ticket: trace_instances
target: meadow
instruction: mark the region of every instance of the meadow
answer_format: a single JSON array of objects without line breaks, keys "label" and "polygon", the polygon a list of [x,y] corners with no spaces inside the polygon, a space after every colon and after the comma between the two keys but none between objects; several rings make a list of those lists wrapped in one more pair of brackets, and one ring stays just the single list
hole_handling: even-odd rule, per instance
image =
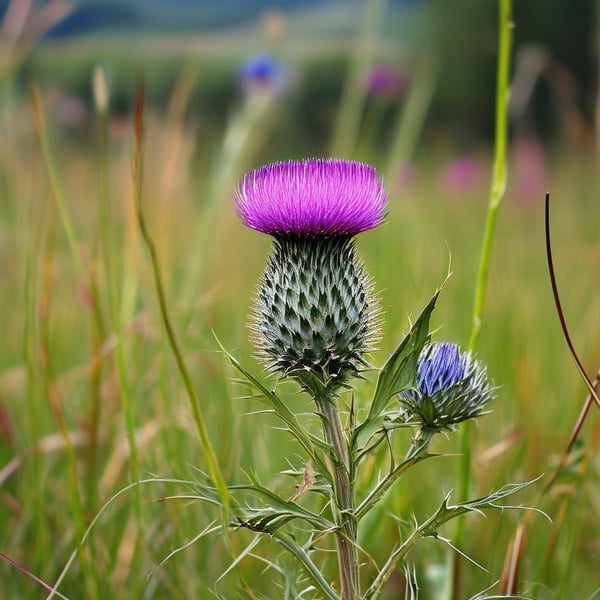
[{"label": "meadow", "polygon": [[[83,131],[75,131],[59,119],[60,94],[48,84],[4,96],[0,153],[0,210],[1,312],[5,315],[0,356],[0,552],[23,567],[0,560],[0,590],[4,599],[44,598],[49,593],[30,574],[51,586],[61,577],[60,593],[69,598],[280,598],[281,575],[265,563],[282,552],[276,544],[263,541],[237,563],[253,536],[249,531],[210,532],[220,521],[219,509],[185,497],[207,465],[161,308],[153,268],[135,210],[139,199],[157,254],[170,322],[199,403],[223,474],[228,484],[244,483],[250,475],[284,497],[294,496],[296,480],[280,473],[303,462],[300,450],[238,382],[218,343],[231,352],[261,381],[274,385],[254,356],[247,325],[249,306],[267,256],[270,240],[242,227],[231,199],[234,182],[249,169],[274,159],[306,156],[305,147],[288,147],[289,124],[285,96],[239,96],[222,128],[205,115],[190,114],[188,103],[196,78],[184,64],[166,103],[146,107],[142,146],[136,143],[132,114],[111,115],[103,96],[103,72],[90,71],[96,98]],[[518,156],[511,153],[507,192],[498,212],[478,353],[499,389],[491,413],[467,425],[472,446],[471,496],[480,496],[505,484],[543,478],[521,492],[515,502],[543,510],[552,520],[515,509],[467,517],[461,550],[487,570],[464,561],[461,597],[498,593],[510,544],[520,524],[525,526],[526,542],[519,557],[518,592],[530,598],[593,598],[599,589],[600,491],[597,456],[600,416],[593,405],[566,466],[548,491],[543,488],[558,464],[588,392],[572,360],[559,325],[549,281],[544,234],[544,192],[551,191],[551,232],[561,299],[574,343],[591,380],[600,365],[599,239],[597,155],[562,139],[546,149],[547,167],[539,189],[520,189]],[[368,106],[355,138],[335,154],[368,161],[379,169],[391,194],[385,226],[361,236],[358,249],[376,285],[384,315],[379,350],[369,358],[379,368],[450,270],[432,322],[434,337],[467,345],[472,327],[473,300],[492,172],[493,148],[482,146],[471,158],[475,174],[458,183],[443,176],[454,157],[447,144],[400,128],[406,163],[393,161],[396,138],[378,131]],[[460,435],[437,439],[432,451],[447,455],[416,467],[389,493],[376,517],[367,522],[360,534],[374,561],[381,563],[400,538],[397,520],[425,519],[458,484]],[[425,598],[441,598],[448,547],[429,539],[410,554]],[[310,155],[328,156],[348,131],[343,122],[311,145]],[[291,383],[279,389],[296,413],[309,413],[310,405]],[[377,376],[375,368],[356,391],[355,403],[363,412]],[[386,588],[384,598],[401,598],[404,582],[401,570]],[[335,564],[324,558],[324,572],[333,579]],[[367,478],[384,467],[373,460]],[[453,524],[439,534],[452,538]]]}]

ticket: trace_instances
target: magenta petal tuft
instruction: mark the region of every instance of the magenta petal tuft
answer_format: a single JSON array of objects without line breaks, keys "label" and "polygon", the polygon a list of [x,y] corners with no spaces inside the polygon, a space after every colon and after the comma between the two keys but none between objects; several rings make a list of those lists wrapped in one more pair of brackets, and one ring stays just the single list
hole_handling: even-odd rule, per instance
[{"label": "magenta petal tuft", "polygon": [[353,235],[378,226],[383,220],[387,199],[387,194],[375,169],[367,164],[336,159],[308,159],[310,160],[283,162],[264,166],[245,175],[236,188],[234,196],[240,217],[245,225],[258,231],[273,235],[307,235],[312,236]]}]

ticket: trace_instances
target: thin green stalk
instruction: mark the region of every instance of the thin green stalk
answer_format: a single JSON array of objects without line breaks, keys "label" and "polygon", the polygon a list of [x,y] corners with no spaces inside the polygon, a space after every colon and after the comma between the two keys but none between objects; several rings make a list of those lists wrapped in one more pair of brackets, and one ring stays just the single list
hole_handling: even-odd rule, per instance
[{"label": "thin green stalk", "polygon": [[[83,535],[86,525],[86,520],[77,467],[77,459],[63,406],[63,402],[54,370],[53,355],[51,350],[49,322],[50,318],[52,267],[52,237],[46,240],[46,253],[44,257],[42,295],[40,301],[40,344],[39,355],[41,376],[47,398],[55,417],[59,432],[63,440],[66,454],[68,489],[70,508],[73,519],[73,534],[77,539]],[[83,577],[87,593],[94,597],[98,596],[99,582],[98,571],[90,566],[94,563],[94,551],[93,546],[90,550],[90,555],[86,555],[83,568]]]},{"label": "thin green stalk", "polygon": [[510,60],[512,40],[512,31],[511,0],[498,0],[499,12],[499,43],[496,102],[494,161],[492,182],[489,200],[487,218],[485,227],[475,291],[472,328],[468,349],[472,350],[476,347],[480,331],[486,295],[488,276],[498,208],[505,194],[507,182],[507,154]]},{"label": "thin green stalk", "polygon": [[[24,294],[25,314],[23,336],[24,361],[27,373],[26,394],[26,404],[30,420],[30,428],[32,455],[31,479],[29,485],[28,495],[35,499],[35,503],[42,503],[45,489],[44,481],[41,475],[41,462],[38,444],[40,437],[40,411],[36,401],[41,400],[40,365],[40,358],[39,354],[40,342],[39,321],[37,307],[37,289],[39,285],[39,275],[36,259],[42,246],[47,224],[46,217],[47,202],[42,202],[42,209],[38,215],[34,215],[34,207],[38,203],[31,201],[29,209],[29,227],[31,235],[27,245],[24,274]],[[34,510],[34,526],[38,564],[48,564],[48,530],[42,510]]]},{"label": "thin green stalk", "polygon": [[143,131],[143,115],[144,91],[142,85],[137,90],[135,114],[135,127],[136,141],[134,166],[135,182],[135,199],[137,218],[141,234],[150,256],[155,286],[158,298],[160,313],[167,337],[179,371],[184,383],[190,404],[194,421],[208,465],[209,472],[222,501],[225,523],[228,519],[231,499],[214,450],[208,432],[199,400],[177,339],[168,308],[156,246],[151,236],[147,226],[142,208],[142,191],[143,155],[142,151]]},{"label": "thin green stalk", "polygon": [[359,560],[357,542],[357,521],[354,511],[354,479],[349,457],[348,444],[336,405],[330,397],[315,398],[321,415],[326,439],[333,449],[332,465],[335,500],[337,507],[335,518],[339,529],[336,533],[337,554],[341,588],[341,600],[356,600],[360,597]]},{"label": "thin green stalk", "polygon": [[366,88],[362,80],[372,63],[378,38],[378,32],[387,4],[387,0],[367,0],[364,18],[361,20],[362,30],[356,44],[353,58],[348,76],[342,93],[342,97],[335,124],[331,149],[331,155],[337,157],[351,157],[354,152],[366,95]]},{"label": "thin green stalk", "polygon": [[180,296],[185,307],[190,306],[188,319],[192,317],[194,299],[198,297],[205,275],[206,259],[214,239],[215,223],[224,198],[230,195],[236,179],[244,166],[256,152],[264,136],[271,130],[273,118],[277,114],[278,102],[267,94],[248,94],[238,112],[233,115],[224,133],[222,145],[204,196],[205,200],[200,210],[196,236],[197,248],[192,257]]},{"label": "thin green stalk", "polygon": [[[116,362],[119,385],[120,400],[124,416],[129,455],[131,481],[138,481],[140,476],[139,458],[136,440],[136,424],[132,401],[132,392],[129,374],[127,351],[122,324],[122,312],[120,306],[120,296],[117,282],[117,269],[113,249],[113,238],[114,222],[111,205],[109,178],[110,174],[110,160],[108,137],[108,121],[107,117],[108,103],[106,84],[101,71],[96,71],[94,82],[96,97],[98,124],[98,148],[99,220],[105,283],[113,331],[117,339],[116,350]],[[142,503],[139,487],[133,487],[133,508],[138,528],[142,527]],[[140,561],[140,554],[135,552],[134,561]],[[103,94],[99,94],[98,88],[103,88]]]},{"label": "thin green stalk", "polygon": [[[127,359],[122,326],[122,313],[120,309],[120,294],[116,283],[117,271],[113,250],[113,241],[112,232],[114,228],[114,222],[110,202],[109,179],[109,156],[108,137],[107,106],[98,106],[98,122],[99,144],[98,158],[99,172],[99,218],[106,287],[113,329],[118,341],[116,348],[116,356],[119,381],[119,387],[125,420],[130,456],[132,481],[139,480],[139,461],[135,436],[135,419],[132,408],[131,397],[131,386],[128,376]],[[135,487],[134,495],[136,510],[141,515],[141,501],[139,497],[139,490]]]},{"label": "thin green stalk", "polygon": [[[44,285],[45,302],[41,303],[45,312],[40,318],[40,341],[42,345],[40,355],[42,376],[57,422],[61,434],[65,442],[69,467],[71,499],[75,523],[75,536],[84,530],[86,519],[77,470],[77,462],[66,420],[62,407],[61,398],[52,368],[47,316],[50,291],[50,263],[47,257],[44,275],[45,280]],[[66,235],[71,253],[82,278],[86,281],[95,306],[98,306],[98,290],[94,279],[79,250],[79,244],[66,202],[59,175],[55,165],[47,133],[41,100],[38,88],[34,85],[32,89],[33,114],[38,137],[52,192],[64,231]],[[98,573],[93,569],[86,568],[85,582],[93,596],[99,585]],[[102,319],[95,314],[98,326],[102,327]],[[94,561],[94,548],[88,560]]]},{"label": "thin green stalk", "polygon": [[47,134],[41,100],[38,87],[35,84],[32,89],[33,113],[43,158],[45,163],[52,191],[71,252],[81,273],[87,276],[87,270],[80,252],[78,240],[75,231],[66,203],[60,180],[53,158]]},{"label": "thin green stalk", "polygon": [[79,243],[67,205],[58,172],[55,166],[46,127],[41,99],[38,88],[34,85],[32,89],[33,113],[39,140],[53,195],[68,242],[71,253],[82,278],[86,281],[92,299],[94,328],[94,338],[92,354],[93,364],[90,374],[90,396],[91,400],[90,421],[90,442],[88,456],[88,496],[92,510],[95,503],[96,489],[95,467],[100,403],[99,389],[101,376],[99,358],[99,348],[105,336],[105,327],[99,300],[99,291],[96,278],[90,265],[85,262],[79,248]]},{"label": "thin green stalk", "polygon": [[[98,153],[97,162],[98,166],[99,212],[100,231],[106,288],[113,327],[117,327],[120,323],[118,307],[119,302],[117,286],[115,282],[116,269],[113,248],[112,232],[114,227],[113,217],[111,207],[110,187],[109,183],[110,169],[108,131],[107,101],[97,102],[98,134]],[[102,71],[96,71],[95,76],[95,87],[105,86]],[[101,76],[103,84],[96,82]]]},{"label": "thin green stalk", "polygon": [[90,273],[90,277],[95,281],[96,293],[92,293],[92,317],[91,364],[89,370],[89,402],[87,460],[87,494],[86,498],[87,502],[86,511],[93,514],[96,509],[98,494],[98,438],[100,429],[101,413],[101,392],[103,365],[104,361],[102,354],[102,345],[106,337],[106,333],[102,316],[101,308],[98,303],[99,294],[97,293],[96,277]]},{"label": "thin green stalk", "polygon": [[[493,174],[486,221],[475,288],[472,328],[468,346],[469,351],[476,348],[480,332],[486,296],[489,270],[498,209],[505,193],[507,182],[507,152],[510,61],[512,40],[512,21],[511,0],[498,0],[499,20],[499,38],[496,91],[495,140]],[[469,426],[464,426],[461,435],[461,455],[458,490],[459,501],[463,501],[467,499],[470,482],[471,455],[470,430]],[[453,597],[460,597],[460,563],[457,554],[453,552],[451,556],[451,572]],[[464,518],[460,517],[457,522],[454,545],[459,547],[463,544],[465,532],[464,527]]]},{"label": "thin green stalk", "polygon": [[357,521],[366,515],[385,494],[399,478],[405,472],[411,467],[430,456],[426,454],[426,448],[433,434],[427,434],[429,437],[426,443],[422,443],[417,446],[412,445],[403,462],[398,465],[393,467],[388,473],[370,492],[367,496],[356,509],[355,513]]},{"label": "thin green stalk", "polygon": [[402,560],[408,553],[422,538],[420,534],[421,528],[414,530],[406,540],[395,551],[391,553],[386,562],[367,590],[364,596],[364,600],[371,600],[379,597],[383,587],[392,575],[397,569],[398,562]]},{"label": "thin green stalk", "polygon": [[411,158],[417,145],[433,95],[437,79],[437,65],[431,57],[425,56],[418,63],[415,79],[410,85],[407,98],[403,108],[398,116],[394,131],[394,135],[386,171],[386,182],[392,195],[397,191],[399,177],[399,169],[407,165]]},{"label": "thin green stalk", "polygon": [[[97,162],[99,166],[99,200],[100,208],[99,213],[101,248],[103,262],[105,287],[108,293],[109,305],[112,320],[114,321],[114,301],[112,273],[112,246],[109,235],[110,221],[108,214],[109,209],[108,160],[107,125],[107,111],[98,109],[98,118],[99,147]],[[94,360],[98,362],[96,377],[98,388],[92,398],[90,430],[94,433],[90,436],[94,447],[90,450],[91,459],[90,478],[93,482],[96,477],[97,463],[96,450],[99,425],[101,418],[101,408],[99,386],[101,379],[102,358],[100,356],[100,348],[106,336],[106,332],[96,328],[97,338],[94,350],[96,355]],[[95,496],[92,504],[95,508]],[[138,464],[135,460],[131,464]],[[133,505],[140,505],[136,501]],[[94,309],[98,308],[95,302]]]}]

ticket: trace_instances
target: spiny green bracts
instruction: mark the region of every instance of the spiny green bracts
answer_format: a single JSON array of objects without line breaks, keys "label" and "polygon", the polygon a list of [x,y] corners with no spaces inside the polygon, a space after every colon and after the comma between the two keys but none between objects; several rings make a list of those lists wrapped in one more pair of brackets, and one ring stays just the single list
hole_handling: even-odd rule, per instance
[{"label": "spiny green bracts", "polygon": [[257,344],[271,371],[294,377],[306,389],[314,394],[331,393],[345,384],[364,362],[363,355],[371,350],[377,335],[377,304],[372,292],[372,285],[356,255],[354,243],[350,236],[317,237],[316,236],[276,236],[273,249],[259,287],[253,311],[252,327]]}]

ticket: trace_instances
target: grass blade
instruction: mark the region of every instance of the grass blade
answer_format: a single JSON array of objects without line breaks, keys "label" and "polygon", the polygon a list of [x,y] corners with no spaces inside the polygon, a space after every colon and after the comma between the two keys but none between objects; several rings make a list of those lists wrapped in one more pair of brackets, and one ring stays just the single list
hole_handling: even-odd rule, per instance
[{"label": "grass blade", "polygon": [[184,360],[173,326],[169,311],[156,247],[148,229],[142,207],[143,135],[144,91],[143,84],[137,87],[135,110],[135,134],[134,179],[137,216],[141,234],[150,256],[155,286],[158,298],[161,318],[167,335],[168,341],[186,390],[190,404],[195,425],[206,460],[209,472],[221,497],[225,523],[228,519],[230,503],[230,496],[213,447],[210,439],[200,403],[189,372]]},{"label": "grass blade", "polygon": [[[512,0],[498,0],[498,54],[496,88],[495,138],[493,174],[486,221],[475,288],[472,328],[467,350],[471,351],[476,348],[480,333],[487,290],[488,277],[498,209],[504,196],[507,184],[507,151],[510,62],[512,43]],[[460,500],[466,500],[470,483],[471,449],[469,434],[471,428],[467,425],[462,427],[460,444],[462,457],[460,464],[458,492]],[[450,553],[450,571],[449,575],[452,579],[451,589],[454,598],[461,597],[460,582],[460,560],[456,553]],[[458,518],[453,545],[462,546],[464,535],[464,519]]]}]

